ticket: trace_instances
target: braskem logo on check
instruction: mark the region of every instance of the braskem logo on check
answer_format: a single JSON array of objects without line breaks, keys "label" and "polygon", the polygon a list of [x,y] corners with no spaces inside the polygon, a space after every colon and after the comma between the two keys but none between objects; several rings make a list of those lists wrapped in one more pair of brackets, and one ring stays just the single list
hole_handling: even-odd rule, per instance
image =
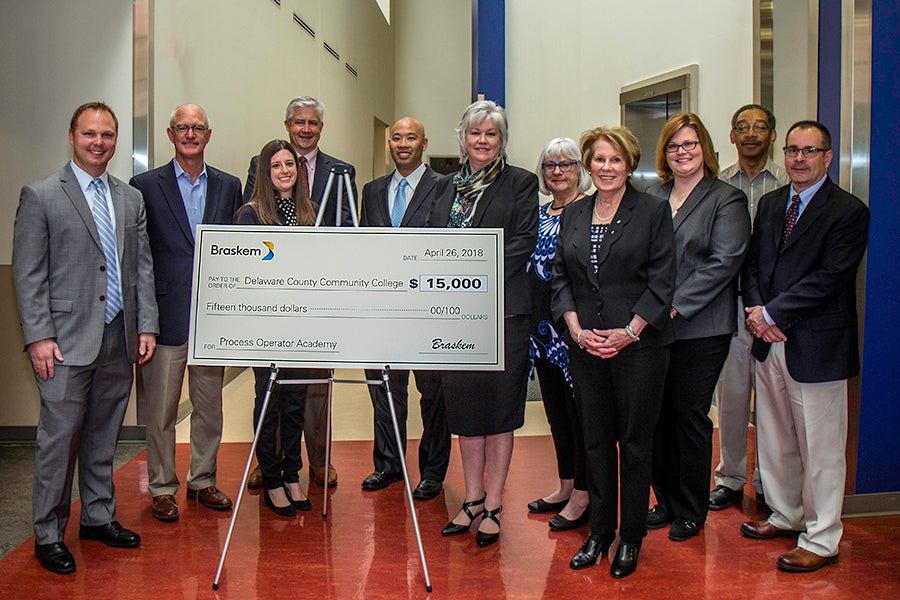
[{"label": "braskem logo on check", "polygon": [[[233,246],[220,246],[216,244],[212,244],[210,250],[210,256],[244,256],[251,257],[262,256],[263,252],[261,249],[245,247],[239,245]],[[270,261],[275,257],[274,248],[274,243],[269,241],[263,241],[262,244],[266,247],[268,251],[266,255],[262,257],[261,261]]]}]

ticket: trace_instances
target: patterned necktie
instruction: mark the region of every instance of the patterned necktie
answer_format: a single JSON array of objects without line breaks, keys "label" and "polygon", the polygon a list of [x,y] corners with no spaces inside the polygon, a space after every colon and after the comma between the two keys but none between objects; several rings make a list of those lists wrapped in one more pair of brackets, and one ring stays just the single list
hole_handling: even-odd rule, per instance
[{"label": "patterned necktie", "polygon": [[787,212],[785,220],[783,234],[781,242],[782,246],[790,236],[795,226],[798,219],[799,212],[800,196],[796,194],[791,198],[791,203]]},{"label": "patterned necktie", "polygon": [[311,198],[309,183],[309,175],[307,167],[307,161],[306,157],[302,155],[298,157],[299,170],[299,174],[302,184],[302,188],[306,198]]},{"label": "patterned necktie", "polygon": [[284,218],[284,225],[289,226],[296,226],[297,224],[295,203],[293,198],[278,198],[277,203],[278,207],[282,213]]},{"label": "patterned necktie", "polygon": [[122,309],[122,302],[117,253],[116,233],[111,218],[106,199],[104,182],[97,177],[90,183],[93,189],[92,202],[92,211],[98,231],[102,248],[106,261],[106,271],[107,275],[105,317],[105,323],[110,323]]},{"label": "patterned necktie", "polygon": [[409,184],[406,178],[402,178],[396,190],[391,212],[391,222],[393,227],[397,227],[401,224],[403,216],[405,212],[407,204],[407,189],[409,188]]}]

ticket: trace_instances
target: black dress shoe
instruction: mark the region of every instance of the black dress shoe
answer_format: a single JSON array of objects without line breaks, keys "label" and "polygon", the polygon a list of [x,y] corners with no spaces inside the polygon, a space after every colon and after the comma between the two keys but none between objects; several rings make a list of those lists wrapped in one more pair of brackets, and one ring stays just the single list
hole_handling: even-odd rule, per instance
[{"label": "black dress shoe", "polygon": [[578,552],[574,555],[570,562],[570,568],[575,570],[582,569],[592,566],[607,552],[615,537],[615,533],[609,533],[600,535],[590,535],[585,541]]},{"label": "black dress shoe", "polygon": [[371,491],[379,490],[387,487],[393,483],[403,479],[402,473],[392,473],[381,471],[376,471],[365,478],[361,485],[364,490]]},{"label": "black dress shoe", "polygon": [[70,574],[75,572],[76,568],[74,558],[63,542],[55,542],[57,543],[43,544],[35,543],[35,554],[43,568],[52,572],[59,574]]},{"label": "black dress shoe", "polygon": [[685,541],[698,535],[702,526],[691,520],[680,519],[676,519],[671,526],[668,535],[669,539],[673,541]]},{"label": "black dress shoe", "polygon": [[542,513],[557,512],[565,508],[569,500],[567,499],[557,502],[547,502],[541,498],[538,499],[527,504],[529,512],[534,513]]},{"label": "black dress shoe", "polygon": [[112,521],[103,525],[91,526],[81,525],[79,535],[80,539],[100,541],[108,546],[118,548],[135,548],[141,545],[141,537],[136,533],[124,528],[121,524],[116,521]]},{"label": "black dress shoe", "polygon": [[667,511],[664,506],[660,504],[656,504],[653,508],[648,511],[647,522],[647,529],[656,529],[664,527],[670,523],[670,520]]},{"label": "black dress shoe", "polygon": [[734,501],[742,496],[744,490],[734,490],[723,485],[719,485],[713,490],[709,494],[708,506],[709,510],[717,511],[728,508]]},{"label": "black dress shoe", "polygon": [[589,512],[590,508],[588,505],[579,517],[573,520],[568,519],[559,514],[550,519],[548,523],[549,528],[554,531],[565,531],[578,528],[589,520]]},{"label": "black dress shoe", "polygon": [[464,534],[469,531],[471,524],[477,516],[483,512],[483,510],[474,515],[470,509],[477,506],[483,506],[486,498],[481,498],[481,499],[469,502],[464,502],[460,510],[470,519],[469,523],[465,525],[456,524],[452,521],[442,529],[442,536],[452,536]]},{"label": "black dress shoe", "polygon": [[290,491],[290,489],[286,484],[284,487],[288,499],[296,510],[304,511],[308,511],[312,510],[312,505],[311,501],[307,498],[300,500],[294,499]]},{"label": "black dress shoe", "polygon": [[281,516],[292,517],[296,515],[296,510],[294,505],[290,498],[286,488],[285,489],[285,493],[287,496],[290,504],[286,506],[276,506],[270,497],[268,489],[264,490],[263,495],[264,501],[267,506],[269,506],[274,513]]},{"label": "black dress shoe", "polygon": [[439,495],[442,489],[442,481],[423,479],[417,486],[412,493],[413,498],[417,500],[427,500],[432,499]]},{"label": "black dress shoe", "polygon": [[613,578],[622,578],[634,572],[636,568],[640,548],[640,544],[634,544],[626,542],[620,542],[616,555],[611,565],[610,574]]},{"label": "black dress shoe", "polygon": [[[495,533],[489,533],[483,532],[479,529],[476,533],[476,544],[480,547],[486,547],[495,543],[499,540],[500,535],[499,531]],[[492,521],[500,528],[500,523],[498,517],[502,511],[502,505],[493,510],[485,509],[482,513],[482,525],[487,519]]]}]

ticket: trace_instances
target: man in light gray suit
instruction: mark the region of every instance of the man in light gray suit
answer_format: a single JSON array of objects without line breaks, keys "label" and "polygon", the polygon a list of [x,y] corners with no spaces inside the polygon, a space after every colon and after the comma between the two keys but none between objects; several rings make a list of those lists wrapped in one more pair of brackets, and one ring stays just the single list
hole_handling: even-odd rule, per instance
[{"label": "man in light gray suit", "polygon": [[81,105],[72,116],[68,137],[73,150],[73,160],[52,175],[22,188],[15,224],[12,263],[18,305],[27,351],[35,373],[42,403],[36,437],[33,513],[36,555],[43,567],[58,574],[74,573],[75,561],[63,542],[70,511],[72,479],[77,458],[81,502],[80,539],[100,541],[111,547],[134,548],[141,544],[140,536],[117,523],[112,475],[113,456],[132,385],[132,362],[146,363],[153,355],[158,329],[152,261],[147,239],[144,206],[139,192],[105,172],[116,147],[118,122],[111,108],[99,101]]}]

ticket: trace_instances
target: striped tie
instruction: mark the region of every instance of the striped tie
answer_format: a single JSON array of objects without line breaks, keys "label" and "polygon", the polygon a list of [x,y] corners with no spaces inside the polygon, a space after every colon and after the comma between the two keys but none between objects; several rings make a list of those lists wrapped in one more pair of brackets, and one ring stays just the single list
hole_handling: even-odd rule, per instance
[{"label": "striped tie", "polygon": [[106,294],[105,322],[110,323],[122,309],[122,303],[117,252],[116,236],[106,199],[104,182],[97,177],[91,184],[93,191],[92,201],[93,203],[92,210],[101,242],[102,249],[107,263],[106,268],[107,277]]}]

